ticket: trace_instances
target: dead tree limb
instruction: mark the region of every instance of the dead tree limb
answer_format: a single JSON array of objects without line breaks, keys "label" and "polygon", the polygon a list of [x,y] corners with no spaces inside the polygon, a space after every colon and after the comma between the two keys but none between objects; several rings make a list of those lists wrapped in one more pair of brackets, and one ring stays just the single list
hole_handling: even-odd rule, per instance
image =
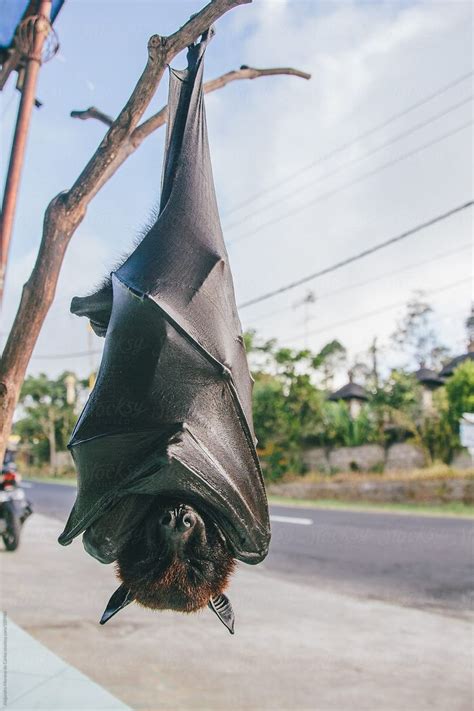
[{"label": "dead tree limb", "polygon": [[132,135],[151,100],[167,66],[178,53],[190,45],[223,15],[228,11],[252,0],[213,0],[172,35],[165,37],[153,34],[148,43],[148,59],[144,70],[126,104],[103,138],[96,151],[71,188],[55,197],[48,206],[45,214],[42,239],[35,265],[29,278],[23,287],[20,303],[0,361],[0,461],[2,461],[15,407],[30,358],[49,308],[53,300],[61,266],[69,241],[84,217],[90,202],[115,170],[113,164]]},{"label": "dead tree limb", "polygon": [[[167,106],[164,106],[155,114],[138,126],[134,130],[122,143],[120,150],[104,175],[98,189],[107,182],[123,163],[141,144],[146,137],[166,123],[167,119]],[[257,69],[243,66],[238,70],[230,71],[219,77],[204,84],[205,94],[221,88],[234,81],[274,75],[290,75],[310,79],[312,75],[293,68],[281,68]],[[95,118],[106,124],[113,119],[94,107],[90,108],[82,112],[78,111],[72,112],[71,116],[84,119]]]},{"label": "dead tree limb", "polygon": [[113,123],[114,119],[101,111],[95,107],[91,106],[87,110],[77,111],[79,110],[71,111],[70,116],[81,120],[86,120],[92,118],[96,119],[110,127]]},{"label": "dead tree limb", "polygon": [[[258,69],[242,65],[239,70],[230,71],[212,80],[208,81],[203,85],[204,93],[209,93],[219,89],[234,81],[243,80],[250,80],[261,77],[280,75],[291,75],[309,80],[312,76],[305,72],[292,68],[280,68]],[[167,108],[166,106],[135,129],[131,138],[132,141],[142,140],[152,132],[161,126],[166,122],[166,116]],[[83,111],[77,110],[71,111],[70,116],[82,120],[95,119],[110,127],[113,122],[113,118],[101,111],[95,107],[90,107]]]}]

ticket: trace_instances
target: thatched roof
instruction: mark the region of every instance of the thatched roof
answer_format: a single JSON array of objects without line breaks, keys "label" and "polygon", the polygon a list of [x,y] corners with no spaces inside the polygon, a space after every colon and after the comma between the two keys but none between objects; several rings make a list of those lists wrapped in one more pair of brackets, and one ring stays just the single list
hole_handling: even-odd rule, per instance
[{"label": "thatched roof", "polygon": [[329,395],[328,399],[332,401],[345,400],[358,399],[356,400],[367,401],[368,399],[368,395],[365,389],[361,386],[351,381],[345,385],[341,388],[330,395]]},{"label": "thatched roof", "polygon": [[416,378],[421,384],[425,386],[433,389],[439,387],[444,384],[444,380],[434,371],[425,367],[420,367],[414,374]]},{"label": "thatched roof", "polygon": [[447,377],[451,376],[456,368],[464,362],[468,360],[474,360],[474,352],[468,352],[458,356],[454,358],[445,365],[439,373],[439,377]]}]

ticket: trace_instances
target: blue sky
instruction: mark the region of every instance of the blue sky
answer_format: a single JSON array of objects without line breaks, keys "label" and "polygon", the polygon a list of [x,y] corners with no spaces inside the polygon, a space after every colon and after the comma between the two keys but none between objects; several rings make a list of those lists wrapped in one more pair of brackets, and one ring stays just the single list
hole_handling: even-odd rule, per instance
[{"label": "blue sky", "polygon": [[[288,179],[310,163],[471,70],[472,5],[468,2],[430,3],[289,2],[257,0],[222,17],[206,56],[207,79],[244,64],[258,67],[291,65],[312,73],[311,82],[284,76],[234,84],[206,98],[214,173],[222,220],[230,255],[239,303],[317,270],[437,215],[472,197],[472,131],[467,127],[440,141],[436,140],[472,119],[472,106],[463,104],[406,137],[378,150],[386,141],[461,102],[472,93],[472,82],[467,80],[327,161]],[[55,26],[61,43],[60,54],[43,68],[37,94],[45,105],[33,118],[11,252],[1,333],[3,342],[39,244],[43,212],[52,196],[71,185],[101,139],[105,128],[95,121],[81,122],[69,119],[69,111],[94,105],[115,116],[128,97],[146,61],[146,43],[151,33],[170,34],[202,5],[197,2],[67,0]],[[361,319],[362,315],[408,299],[415,289],[425,289],[435,308],[435,322],[447,344],[458,353],[465,343],[463,322],[470,307],[472,256],[468,248],[473,214],[470,210],[406,241],[334,274],[240,313],[244,327],[255,326],[263,337],[275,336],[288,345],[303,346],[304,310],[293,307],[313,288],[318,301],[308,309],[307,344],[315,350],[337,336],[354,358],[365,350],[375,334],[385,344],[404,308],[399,306]],[[100,350],[101,342],[88,333],[85,322],[68,314],[70,297],[87,293],[128,249],[159,198],[164,129],[147,139],[94,200],[67,253],[57,295],[32,359],[29,371],[57,373],[69,367],[84,375],[97,364],[98,355],[52,359],[45,356]],[[11,81],[1,97],[2,179],[12,134],[18,98]],[[343,190],[341,186],[431,141],[438,141],[431,147]],[[162,81],[148,114],[166,102],[167,81]],[[278,182],[283,184],[238,211],[232,208]],[[381,275],[387,277],[362,287],[355,285]],[[387,352],[387,363],[395,364],[396,356]],[[173,64],[184,66],[184,54]],[[444,259],[426,261],[450,251]],[[355,289],[331,294],[353,284]]]}]

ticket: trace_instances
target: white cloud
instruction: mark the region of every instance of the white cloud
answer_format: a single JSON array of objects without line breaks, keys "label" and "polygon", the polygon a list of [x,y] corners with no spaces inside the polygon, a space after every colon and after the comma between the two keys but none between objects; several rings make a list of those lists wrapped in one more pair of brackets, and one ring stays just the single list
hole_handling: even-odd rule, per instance
[{"label": "white cloud", "polygon": [[[101,350],[103,341],[90,333],[85,319],[74,316],[68,312],[72,296],[88,294],[100,282],[107,272],[110,258],[103,242],[82,227],[77,232],[71,242],[65,257],[54,300],[44,324],[30,363],[29,372],[43,371],[55,376],[66,370],[73,370],[83,377],[88,376],[92,367],[96,368],[100,356],[94,355],[62,359],[57,358],[58,354],[71,353],[82,353],[92,350]],[[8,275],[8,287],[5,310],[12,318],[21,295],[22,286],[27,279],[34,264],[36,250],[31,250],[27,255],[13,263],[12,268]],[[45,358],[51,355],[55,358]],[[8,329],[10,324],[5,324]]]},{"label": "white cloud", "polygon": [[[227,100],[223,91],[210,116],[212,150],[225,228],[276,198],[279,203],[225,233],[230,241],[341,184],[451,130],[470,118],[468,105],[337,176],[307,187],[310,180],[378,146],[384,141],[465,97],[470,91],[468,81],[337,156],[334,160],[307,172],[226,219],[226,210],[267,186],[271,185],[466,72],[469,68],[470,6],[461,3],[408,5],[340,3],[325,5],[323,15],[304,3],[260,3],[257,22],[241,53],[248,64],[259,66],[293,65],[313,73],[311,82],[285,77],[242,85]],[[464,131],[364,182],[255,233],[230,248],[239,299],[243,301],[312,272],[411,227],[466,200],[472,194],[468,130]],[[314,307],[316,326],[348,319],[350,323],[309,339],[309,345],[319,349],[328,338],[339,336],[354,355],[376,335],[387,338],[403,308],[351,323],[350,318],[408,298],[415,288],[433,289],[469,275],[470,266],[466,251],[442,262],[322,301]],[[365,261],[242,312],[243,325],[252,324],[252,316],[282,308],[274,317],[254,323],[265,336],[276,336],[288,343],[304,313],[290,308],[310,287],[321,293],[425,259],[468,241],[473,217],[467,212]],[[466,284],[431,297],[441,313],[449,306],[454,317],[439,319],[439,328],[454,350],[463,342],[463,322],[469,308],[470,286]],[[303,190],[285,201],[285,192]],[[243,22],[235,15],[236,27]]]},{"label": "white cloud", "polygon": [[[470,117],[466,106],[372,157],[330,178],[327,173],[350,159],[357,158],[407,128],[468,95],[468,81],[332,159],[299,176],[246,208],[227,216],[233,206],[292,173],[468,71],[471,43],[471,3],[451,3],[269,2],[260,2],[234,11],[225,19],[229,44],[238,43],[238,57],[249,66],[294,66],[313,73],[310,82],[290,77],[276,77],[236,83],[206,98],[214,172],[224,227],[244,218],[251,211],[278,198],[278,204],[225,233],[229,241],[367,171],[451,130]],[[420,154],[259,231],[229,249],[240,302],[317,270],[406,229],[465,200],[472,194],[469,131],[462,131]],[[90,345],[84,320],[67,315],[70,297],[90,290],[131,240],[140,215],[149,211],[159,178],[163,135],[157,135],[131,159],[98,196],[69,248],[55,301],[35,352],[39,354],[87,351]],[[375,334],[386,339],[396,323],[397,309],[350,323],[361,314],[409,298],[414,288],[432,289],[470,274],[466,252],[412,271],[317,302],[313,309],[313,330],[347,319],[348,324],[309,337],[309,345],[318,349],[330,338],[339,337],[354,355],[363,349]],[[241,312],[244,326],[263,313],[286,307],[270,319],[256,323],[264,336],[276,336],[290,345],[303,320],[302,310],[290,308],[312,287],[318,295],[418,262],[468,241],[472,224],[472,213],[464,213],[400,245],[275,299]],[[432,297],[440,314],[439,329],[455,350],[463,341],[463,321],[469,307],[470,290],[467,284]],[[61,181],[68,181],[101,131],[72,123],[62,128],[60,151],[65,154],[72,140],[81,140],[81,152],[61,161]],[[10,322],[24,281],[34,258],[34,247],[24,237],[30,248],[13,255],[5,312]],[[85,375],[90,365],[87,358],[60,361],[31,360],[31,369],[56,372],[70,366]],[[215,74],[217,48],[220,35],[207,51]],[[44,116],[43,127],[51,141],[56,129]],[[302,192],[286,200],[287,191],[300,188]],[[73,55],[68,52],[68,66],[73,64]],[[306,186],[323,175],[323,181]],[[100,343],[94,336],[93,348]]]}]

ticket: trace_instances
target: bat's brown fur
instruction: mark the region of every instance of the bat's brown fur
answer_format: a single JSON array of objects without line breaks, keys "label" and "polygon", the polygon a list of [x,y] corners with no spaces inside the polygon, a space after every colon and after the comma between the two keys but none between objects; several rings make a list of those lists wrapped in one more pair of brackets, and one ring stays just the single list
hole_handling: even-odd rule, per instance
[{"label": "bat's brown fur", "polygon": [[226,587],[236,564],[213,522],[198,515],[196,524],[190,534],[177,545],[171,545],[164,534],[159,522],[163,506],[158,505],[151,509],[146,518],[119,554],[117,562],[117,572],[119,577],[132,593],[136,602],[146,607],[154,609],[171,609],[184,612],[192,612],[206,606],[212,596],[219,595]]}]

